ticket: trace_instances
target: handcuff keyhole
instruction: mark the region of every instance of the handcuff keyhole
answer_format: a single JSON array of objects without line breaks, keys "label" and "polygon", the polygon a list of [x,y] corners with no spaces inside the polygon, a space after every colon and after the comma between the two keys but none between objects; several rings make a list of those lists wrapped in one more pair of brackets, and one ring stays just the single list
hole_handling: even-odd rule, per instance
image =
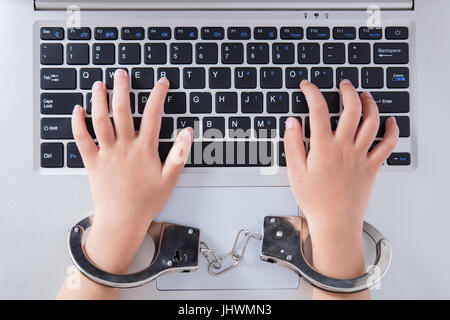
[{"label": "handcuff keyhole", "polygon": [[175,252],[175,254],[173,258],[174,261],[179,261],[181,260],[180,253],[178,250]]}]

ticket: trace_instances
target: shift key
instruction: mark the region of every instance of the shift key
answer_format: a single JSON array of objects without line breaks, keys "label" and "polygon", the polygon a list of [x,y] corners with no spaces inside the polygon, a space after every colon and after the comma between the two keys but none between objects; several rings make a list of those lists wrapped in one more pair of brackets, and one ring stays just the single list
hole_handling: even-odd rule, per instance
[{"label": "shift key", "polygon": [[76,69],[68,68],[41,68],[41,89],[48,90],[57,90],[72,89],[76,89]]},{"label": "shift key", "polygon": [[71,118],[41,118],[41,138],[50,140],[55,139],[73,139],[72,129],[71,124]]}]

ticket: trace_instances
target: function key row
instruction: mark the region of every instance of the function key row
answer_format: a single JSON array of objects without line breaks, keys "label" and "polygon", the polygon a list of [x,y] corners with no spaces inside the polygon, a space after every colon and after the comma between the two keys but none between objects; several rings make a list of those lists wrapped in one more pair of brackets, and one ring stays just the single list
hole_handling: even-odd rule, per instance
[{"label": "function key row", "polygon": [[[306,38],[310,40],[329,40],[332,36],[336,40],[356,40],[358,35],[360,40],[379,40],[383,39],[383,28],[376,28],[360,27],[358,34],[356,27],[334,27],[332,30],[328,27],[308,27],[306,30]],[[278,27],[257,27],[253,28],[253,38],[256,40],[275,40],[279,38],[283,40],[301,40],[305,38],[304,27],[293,26],[289,27],[281,27],[278,34]],[[225,39],[225,33],[229,40],[250,40],[252,37],[252,29],[248,27],[228,27],[226,33],[224,27],[202,27],[200,30],[200,37],[204,40],[221,40]],[[197,27],[176,27],[173,31],[173,36],[175,40],[196,40],[199,36],[199,31]],[[172,28],[168,27],[149,27],[147,30],[147,37],[151,40],[170,40],[172,37]],[[408,27],[386,27],[384,31],[385,40],[405,40],[409,38],[409,31]],[[42,27],[40,30],[40,36],[41,40],[63,40],[65,35],[65,30],[61,27]],[[115,27],[96,27],[94,30],[94,38],[97,40],[117,40],[119,36],[119,30]],[[143,40],[145,37],[145,29],[142,27],[123,27],[120,31],[121,40]],[[80,28],[68,28],[66,37],[70,40],[91,40],[91,29],[88,27]]]}]

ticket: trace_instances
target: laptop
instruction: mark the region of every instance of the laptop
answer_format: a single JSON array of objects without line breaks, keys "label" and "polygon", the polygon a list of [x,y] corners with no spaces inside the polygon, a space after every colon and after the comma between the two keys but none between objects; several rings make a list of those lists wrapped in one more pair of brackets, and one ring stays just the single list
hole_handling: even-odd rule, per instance
[{"label": "laptop", "polygon": [[[147,98],[158,78],[167,77],[171,84],[164,108],[160,138],[160,158],[164,160],[178,130],[190,125],[196,130],[193,148],[175,193],[157,220],[199,227],[203,239],[221,255],[230,251],[236,232],[242,227],[260,233],[264,215],[301,215],[290,194],[283,143],[284,122],[290,115],[301,121],[307,149],[309,141],[309,116],[305,98],[298,88],[300,81],[307,78],[321,89],[328,104],[332,127],[336,128],[343,107],[337,84],[343,79],[350,79],[358,91],[370,91],[379,106],[381,122],[375,145],[384,134],[384,120],[394,115],[400,128],[400,139],[396,148],[381,170],[406,175],[417,166],[415,114],[416,110],[415,87],[416,83],[414,0],[359,1],[355,0],[298,1],[190,1],[120,0],[74,1],[34,0],[36,13],[43,13],[33,26],[33,83],[34,87],[33,126],[33,167],[35,174],[68,181],[87,174],[73,138],[69,121],[74,104],[86,107],[88,128],[95,139],[90,117],[92,84],[98,80],[106,81],[111,100],[114,70],[124,68],[130,76],[131,106],[137,131]],[[259,242],[251,240],[244,261],[235,269],[220,277],[210,277],[206,261],[201,260],[198,271],[191,274],[167,274],[148,287],[125,293],[124,297],[189,297],[191,292],[223,292],[230,289],[245,297],[257,297],[257,292],[273,289],[295,294],[303,285],[298,276],[287,270],[259,261]],[[144,248],[136,264],[147,261]]]}]

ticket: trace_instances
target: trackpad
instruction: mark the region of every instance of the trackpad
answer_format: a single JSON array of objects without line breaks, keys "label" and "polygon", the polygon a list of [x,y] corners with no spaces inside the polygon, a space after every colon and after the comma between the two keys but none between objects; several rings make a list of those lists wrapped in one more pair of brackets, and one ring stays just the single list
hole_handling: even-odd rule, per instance
[{"label": "trackpad", "polygon": [[[210,248],[216,250],[218,256],[222,256],[231,251],[235,237],[238,231],[243,228],[255,233],[262,233],[263,218],[267,215],[298,215],[297,207],[288,188],[181,188],[176,190],[173,196],[162,213],[158,217],[157,221],[166,221],[195,227],[200,229],[201,240],[207,243]],[[208,272],[208,261],[200,254],[198,271],[190,273],[170,273],[157,278],[157,286],[158,290],[247,289],[296,289],[299,284],[299,277],[293,271],[259,260],[261,241],[250,239],[245,255],[239,266],[219,277],[213,277]],[[234,261],[229,257],[224,263],[224,267],[231,265]],[[237,249],[242,248],[243,240],[242,237]]]}]

